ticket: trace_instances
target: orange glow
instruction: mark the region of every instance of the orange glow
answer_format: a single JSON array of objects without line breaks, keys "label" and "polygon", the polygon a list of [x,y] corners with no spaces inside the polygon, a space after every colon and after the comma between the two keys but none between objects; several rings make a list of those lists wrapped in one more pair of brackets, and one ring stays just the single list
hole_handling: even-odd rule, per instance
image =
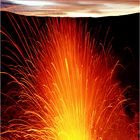
[{"label": "orange glow", "polygon": [[[122,89],[119,84],[114,78],[114,72],[120,61],[113,62],[111,55],[110,49],[104,50],[104,46],[101,52],[96,51],[94,38],[90,35],[85,26],[82,25],[82,22],[78,22],[74,19],[62,18],[64,19],[52,19],[47,22],[47,27],[41,31],[37,28],[36,32],[30,28],[31,32],[39,39],[34,44],[32,41],[31,47],[27,42],[24,43],[24,50],[28,56],[24,54],[22,49],[9,39],[18,52],[18,53],[14,59],[18,63],[18,59],[23,62],[23,65],[12,66],[9,68],[17,73],[13,76],[9,74],[13,79],[13,82],[17,83],[20,87],[20,91],[14,91],[20,98],[12,108],[19,108],[16,112],[18,115],[8,122],[8,126],[5,126],[5,131],[2,132],[2,137],[6,140],[32,140],[128,140],[133,139],[134,131],[133,124],[132,126],[124,112],[122,105],[126,99],[122,96],[126,89]],[[22,41],[24,42],[24,37],[20,36]],[[109,66],[110,61],[112,61],[113,65]],[[91,42],[90,38],[94,39]]]}]

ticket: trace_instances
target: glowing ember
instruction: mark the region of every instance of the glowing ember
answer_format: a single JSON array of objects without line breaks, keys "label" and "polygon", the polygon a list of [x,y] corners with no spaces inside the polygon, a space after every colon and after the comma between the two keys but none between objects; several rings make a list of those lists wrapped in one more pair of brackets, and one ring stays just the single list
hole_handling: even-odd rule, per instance
[{"label": "glowing ember", "polygon": [[[123,110],[122,104],[125,100],[123,94],[126,89],[122,89],[113,77],[114,70],[118,64],[118,61],[111,66],[107,63],[110,63],[111,57],[110,49],[104,50],[98,52],[95,47],[94,39],[90,40],[91,37],[86,28],[81,22],[77,22],[76,19],[55,19],[57,18],[47,21],[47,26],[41,32],[35,23],[36,29],[34,29],[27,23],[29,25],[31,34],[39,41],[30,41],[30,46],[27,42],[19,27],[15,27],[19,36],[19,40],[23,43],[24,49],[16,44],[11,38],[7,36],[14,49],[10,49],[10,53],[15,55],[9,58],[17,64],[8,67],[16,74],[12,75],[4,72],[2,73],[8,75],[14,80],[7,85],[10,87],[9,93],[4,94],[16,101],[14,105],[6,107],[5,116],[11,115],[13,119],[8,119],[8,123],[4,126],[2,126],[2,138],[6,140],[60,140],[126,140],[133,139],[134,131],[133,127],[128,120]],[[20,88],[14,88],[15,83]],[[13,97],[18,96],[18,100]],[[17,112],[13,114],[13,116],[11,112]]]}]

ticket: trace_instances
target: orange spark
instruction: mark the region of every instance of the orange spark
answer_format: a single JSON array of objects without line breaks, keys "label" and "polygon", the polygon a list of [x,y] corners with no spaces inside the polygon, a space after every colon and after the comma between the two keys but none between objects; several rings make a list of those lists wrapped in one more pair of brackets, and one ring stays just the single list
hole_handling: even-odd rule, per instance
[{"label": "orange spark", "polygon": [[[16,65],[8,66],[15,73],[14,75],[8,74],[13,80],[9,85],[18,84],[19,89],[10,88],[10,96],[14,97],[13,93],[18,95],[18,101],[12,106],[7,108],[5,112],[8,116],[9,110],[14,110],[17,115],[14,115],[13,119],[9,119],[7,125],[3,126],[2,137],[5,140],[74,140],[126,140],[133,139],[134,132],[133,131],[133,127],[128,120],[124,112],[122,105],[126,99],[122,96],[126,89],[122,89],[119,84],[114,78],[114,73],[115,69],[118,64],[118,60],[113,66],[109,66],[111,59],[111,54],[110,49],[104,50],[104,46],[101,52],[97,51],[94,40],[82,22],[77,22],[76,19],[63,18],[61,19],[54,18],[47,21],[46,27],[42,31],[38,29],[37,25],[35,23],[36,30],[32,28],[27,20],[26,21],[30,28],[30,32],[39,40],[28,43],[25,38],[24,34],[20,31],[20,27],[16,28],[19,39],[23,44],[23,48],[21,48],[6,34],[12,45],[16,49],[15,53],[11,48],[11,53],[15,54],[11,59],[18,63]],[[91,37],[93,41],[90,40]]]}]

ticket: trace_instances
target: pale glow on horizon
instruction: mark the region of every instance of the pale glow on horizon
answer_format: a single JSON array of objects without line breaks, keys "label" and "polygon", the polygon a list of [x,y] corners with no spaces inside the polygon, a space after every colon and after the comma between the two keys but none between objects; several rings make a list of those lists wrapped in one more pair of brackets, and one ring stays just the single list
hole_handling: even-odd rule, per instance
[{"label": "pale glow on horizon", "polygon": [[138,13],[140,12],[140,6],[138,1],[137,0],[129,2],[131,1],[127,0],[116,0],[112,1],[102,0],[99,1],[95,0],[2,0],[2,4],[1,11],[7,11],[18,14],[22,15],[31,16],[42,16],[61,17],[66,17],[64,16],[71,17],[96,17],[115,16],[125,15],[129,14]]},{"label": "pale glow on horizon", "polygon": [[56,5],[56,2],[44,1],[36,1],[30,0],[32,1],[24,0],[10,0],[11,2],[15,4],[19,4],[29,6],[51,6]]}]

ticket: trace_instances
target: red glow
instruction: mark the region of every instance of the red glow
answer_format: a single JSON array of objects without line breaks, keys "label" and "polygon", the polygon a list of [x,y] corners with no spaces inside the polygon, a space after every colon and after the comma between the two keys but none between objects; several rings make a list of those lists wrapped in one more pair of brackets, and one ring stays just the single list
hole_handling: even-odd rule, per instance
[{"label": "red glow", "polygon": [[[15,75],[8,74],[13,80],[11,84],[17,83],[21,90],[13,89],[11,87],[10,93],[11,99],[14,94],[18,95],[19,99],[14,105],[6,108],[7,117],[10,110],[14,110],[15,114],[13,118],[8,120],[8,125],[3,126],[2,138],[6,140],[59,140],[125,140],[134,139],[134,132],[135,130],[125,114],[122,105],[126,99],[122,96],[126,89],[122,89],[119,84],[114,78],[114,71],[118,64],[118,60],[112,66],[108,66],[109,61],[111,61],[111,54],[110,49],[105,51],[104,49],[100,52],[96,51],[94,39],[90,41],[90,35],[82,24],[74,19],[62,18],[64,19],[52,19],[47,22],[47,29],[40,31],[37,26],[36,31],[31,27],[30,28],[31,33],[39,40],[31,42],[31,46],[25,40],[24,35],[19,33],[20,28],[16,30],[25,49],[22,49],[11,40],[9,39],[11,43],[16,49],[18,53],[14,52],[11,48],[11,53],[16,53],[15,57],[11,58],[18,64],[8,67],[15,72]],[[20,66],[19,61],[23,64]]]}]

